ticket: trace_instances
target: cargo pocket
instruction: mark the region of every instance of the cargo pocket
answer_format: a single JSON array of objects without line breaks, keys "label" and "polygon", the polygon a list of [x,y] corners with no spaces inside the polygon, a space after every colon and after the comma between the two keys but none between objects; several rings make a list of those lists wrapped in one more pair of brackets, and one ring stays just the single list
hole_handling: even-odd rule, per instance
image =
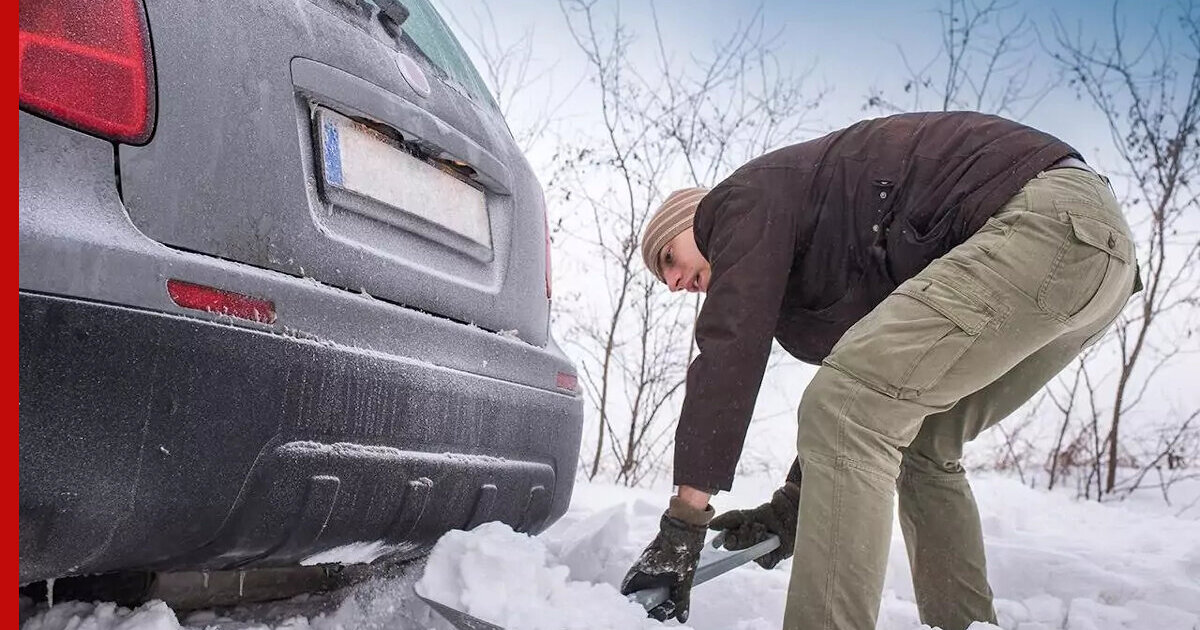
[{"label": "cargo pocket", "polygon": [[1042,310],[1062,321],[1066,321],[1083,311],[1093,301],[1113,266],[1127,264],[1130,258],[1131,242],[1122,229],[1115,227],[1076,204],[1055,202],[1071,229],[1063,242],[1049,271],[1038,290],[1037,302]]},{"label": "cargo pocket", "polygon": [[905,282],[840,340],[827,362],[880,392],[898,399],[915,399],[937,385],[949,369],[958,361],[995,317],[995,313],[980,300],[941,280],[917,277]]},{"label": "cargo pocket", "polygon": [[1016,213],[1012,213],[1003,220],[995,216],[988,218],[985,223],[970,239],[987,256],[994,258],[1002,251],[1010,239],[1020,215]]}]

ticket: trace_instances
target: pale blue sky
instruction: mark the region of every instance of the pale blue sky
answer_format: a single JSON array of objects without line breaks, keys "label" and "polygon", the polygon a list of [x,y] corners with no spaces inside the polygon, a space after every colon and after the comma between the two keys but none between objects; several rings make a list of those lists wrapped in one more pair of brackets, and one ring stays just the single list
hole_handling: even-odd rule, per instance
[{"label": "pale blue sky", "polygon": [[[911,65],[923,66],[941,50],[940,11],[947,3],[939,0],[831,0],[744,2],[705,0],[659,0],[655,3],[669,54],[680,58],[703,53],[738,24],[749,20],[761,5],[770,32],[779,31],[780,58],[799,69],[814,67],[811,85],[831,91],[820,111],[819,130],[831,130],[881,112],[861,109],[869,90],[877,86],[897,95],[907,73],[898,51],[903,48]],[[507,0],[489,3],[501,39],[532,33],[533,68],[553,68],[549,77],[533,88],[542,98],[562,97],[573,86],[582,69],[583,61],[567,30],[558,3],[553,0]],[[1088,38],[1111,40],[1114,6],[1107,1],[1064,0],[1001,0],[1004,23],[1011,23],[1025,15],[1047,45],[1054,45],[1052,21],[1055,15],[1070,29],[1078,29]],[[1103,165],[1111,146],[1103,121],[1088,103],[1079,103],[1070,89],[1056,90],[1022,120],[1056,134]],[[1133,41],[1143,41],[1159,15],[1179,5],[1175,0],[1125,0],[1117,5],[1117,18]],[[624,21],[640,41],[635,52],[651,63],[653,28],[649,1],[629,0],[622,2],[601,2],[597,8],[602,15],[619,7]],[[482,0],[439,0],[439,5],[457,19],[457,28],[477,29],[483,15]],[[570,117],[586,109],[587,90],[584,86],[559,114]],[[1043,55],[1030,71],[1042,76],[1054,65]],[[927,108],[935,108],[939,102],[931,98]]]}]

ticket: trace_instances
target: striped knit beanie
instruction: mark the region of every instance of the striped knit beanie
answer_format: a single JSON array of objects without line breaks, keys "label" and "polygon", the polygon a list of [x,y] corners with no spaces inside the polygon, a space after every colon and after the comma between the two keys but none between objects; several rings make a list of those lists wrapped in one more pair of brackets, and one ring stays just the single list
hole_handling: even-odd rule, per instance
[{"label": "striped knit beanie", "polygon": [[677,190],[669,194],[647,224],[642,239],[642,255],[647,268],[659,279],[665,281],[659,268],[658,259],[660,252],[670,240],[683,231],[690,228],[698,205],[709,189],[701,187],[694,187]]}]

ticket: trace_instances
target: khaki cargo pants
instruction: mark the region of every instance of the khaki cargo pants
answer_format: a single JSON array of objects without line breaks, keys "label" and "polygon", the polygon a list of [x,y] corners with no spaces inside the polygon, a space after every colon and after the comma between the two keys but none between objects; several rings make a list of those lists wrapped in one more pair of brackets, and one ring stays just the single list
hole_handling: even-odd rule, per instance
[{"label": "khaki cargo pants", "polygon": [[887,562],[892,525],[894,489],[898,489],[900,517],[922,622],[948,630],[961,630],[976,620],[995,622],[978,510],[960,461],[963,444],[1016,410],[1111,325],[1131,294],[1136,272],[1130,230],[1106,182],[1089,171],[1070,168],[1045,171],[1032,180],[972,237],[905,282],[841,338],[804,393],[799,409],[798,448],[803,471],[797,536],[784,625],[789,630],[867,630],[875,628]]}]

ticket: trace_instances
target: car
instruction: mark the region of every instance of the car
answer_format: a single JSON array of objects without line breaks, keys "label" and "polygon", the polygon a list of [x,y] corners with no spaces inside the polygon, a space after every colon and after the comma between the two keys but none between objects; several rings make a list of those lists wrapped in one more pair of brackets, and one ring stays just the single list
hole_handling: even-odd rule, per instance
[{"label": "car", "polygon": [[551,334],[550,238],[542,189],[470,59],[428,0],[267,0],[220,2],[38,0],[19,4],[19,574],[22,585],[71,575],[240,570],[419,557],[445,532],[496,520],[535,534],[563,515],[572,495],[584,410],[575,367]]}]

